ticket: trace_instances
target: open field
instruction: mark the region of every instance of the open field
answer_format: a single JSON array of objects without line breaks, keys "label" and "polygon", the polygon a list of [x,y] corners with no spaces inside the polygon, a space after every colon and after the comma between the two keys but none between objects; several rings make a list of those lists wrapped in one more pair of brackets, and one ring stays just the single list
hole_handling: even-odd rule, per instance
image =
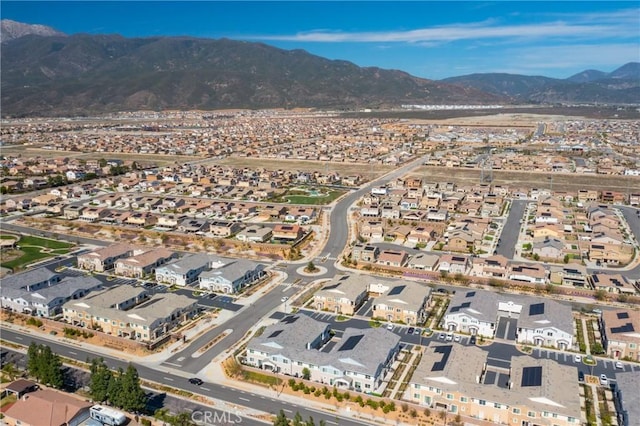
[{"label": "open field", "polygon": [[[524,171],[507,171],[493,170],[493,184],[507,185],[511,187],[536,188],[546,189],[552,186],[554,191],[576,191],[580,189],[609,190],[623,192],[640,189],[640,177],[613,175],[602,175],[570,174]],[[458,184],[475,184],[480,183],[480,169],[451,168],[428,166],[422,166],[409,175],[413,177],[419,177],[428,182],[454,182]],[[552,181],[547,177],[553,177]]]},{"label": "open field", "polygon": [[324,173],[336,172],[341,176],[345,176],[358,174],[367,179],[378,177],[388,173],[394,169],[394,166],[376,164],[372,165],[357,163],[342,163],[302,160],[272,159],[251,158],[237,157],[230,157],[219,160],[212,160],[213,163],[223,165],[241,168],[245,167],[254,169],[259,168],[264,168],[268,170],[277,170],[282,169],[292,171],[298,170],[309,171],[318,171]]}]

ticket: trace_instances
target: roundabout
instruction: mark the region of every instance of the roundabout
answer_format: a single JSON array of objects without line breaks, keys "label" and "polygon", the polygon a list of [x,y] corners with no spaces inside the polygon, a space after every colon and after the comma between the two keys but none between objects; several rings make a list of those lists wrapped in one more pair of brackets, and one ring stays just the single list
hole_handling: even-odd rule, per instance
[{"label": "roundabout", "polygon": [[315,271],[311,272],[307,271],[307,266],[302,266],[296,269],[296,273],[302,276],[308,277],[312,277],[321,276],[327,273],[327,268],[320,266],[315,266]]}]

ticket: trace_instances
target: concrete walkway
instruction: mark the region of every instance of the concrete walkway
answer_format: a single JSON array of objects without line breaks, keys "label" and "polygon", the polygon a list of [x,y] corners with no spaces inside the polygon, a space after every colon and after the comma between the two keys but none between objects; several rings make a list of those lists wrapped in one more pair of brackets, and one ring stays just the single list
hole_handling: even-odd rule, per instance
[{"label": "concrete walkway", "polygon": [[596,385],[590,384],[589,386],[591,390],[593,399],[592,403],[593,403],[596,421],[596,426],[602,426],[602,423],[600,415],[599,402],[597,391],[597,387]]},{"label": "concrete walkway", "polygon": [[589,355],[591,354],[590,349],[590,343],[589,341],[587,328],[588,324],[584,318],[581,318],[583,339],[584,339],[585,344],[585,352],[588,356]]},{"label": "concrete walkway", "polygon": [[402,399],[404,395],[398,395],[399,390],[402,384],[405,380],[409,372],[414,361],[420,352],[412,350],[409,355],[403,371],[396,383],[393,390],[390,392],[389,398],[398,400]]}]

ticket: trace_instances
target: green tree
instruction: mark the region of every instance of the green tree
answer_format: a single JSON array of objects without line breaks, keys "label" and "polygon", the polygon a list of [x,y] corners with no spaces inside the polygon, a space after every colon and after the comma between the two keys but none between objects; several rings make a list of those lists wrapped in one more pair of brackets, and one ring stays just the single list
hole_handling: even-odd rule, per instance
[{"label": "green tree", "polygon": [[108,400],[109,396],[108,392],[111,380],[113,379],[113,373],[107,367],[102,358],[100,358],[91,360],[90,373],[91,371],[90,388],[90,393],[91,397],[94,401],[103,402]]},{"label": "green tree", "polygon": [[139,412],[143,410],[146,404],[146,398],[145,393],[141,387],[138,372],[132,364],[129,364],[127,369],[121,377],[120,386],[120,394],[123,395],[121,407],[126,411]]},{"label": "green tree", "polygon": [[62,363],[59,356],[53,353],[50,347],[45,345],[37,345],[33,343],[28,347],[27,358],[27,369],[30,375],[34,377],[40,382],[56,388],[61,388],[64,383],[64,378],[62,368]]},{"label": "green tree", "polygon": [[169,420],[169,424],[173,426],[196,426],[197,424],[192,420],[191,415],[190,413],[186,412],[182,412],[174,416],[172,416]]},{"label": "green tree", "polygon": [[113,374],[110,380],[108,388],[108,399],[109,403],[116,407],[121,408],[123,407],[123,400],[126,399],[126,395],[123,395],[122,390],[122,381],[123,371],[120,367],[117,372]]},{"label": "green tree", "polygon": [[607,292],[605,290],[601,289],[595,292],[594,297],[597,299],[595,300],[601,301],[605,300],[607,296]]},{"label": "green tree", "polygon": [[39,358],[39,347],[35,342],[31,342],[31,343],[28,349],[27,356],[27,370],[29,375],[39,379],[40,375],[38,360]]},{"label": "green tree", "polygon": [[8,362],[2,366],[2,372],[8,376],[9,380],[13,381],[14,380],[19,376],[19,372],[15,364],[11,362]]},{"label": "green tree", "polygon": [[51,354],[48,359],[49,359],[46,369],[46,378],[45,382],[54,388],[59,389],[63,387],[64,383],[63,366],[60,357],[56,354],[52,354],[50,351],[50,347],[46,346]]},{"label": "green tree", "polygon": [[305,422],[304,422],[302,417],[300,413],[298,412],[296,412],[295,417],[294,415],[292,426],[305,426]]},{"label": "green tree", "polygon": [[284,409],[281,409],[278,414],[273,424],[275,426],[291,426],[290,422],[287,418],[283,410]]},{"label": "green tree", "polygon": [[311,372],[308,367],[304,367],[302,370],[303,379],[308,380],[310,380]]}]

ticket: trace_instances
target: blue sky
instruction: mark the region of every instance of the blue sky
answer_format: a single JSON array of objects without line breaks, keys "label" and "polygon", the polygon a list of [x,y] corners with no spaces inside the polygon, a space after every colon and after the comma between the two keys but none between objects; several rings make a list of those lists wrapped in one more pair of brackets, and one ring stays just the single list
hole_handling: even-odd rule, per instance
[{"label": "blue sky", "polygon": [[21,1],[2,1],[0,12],[3,19],[51,26],[66,33],[120,34],[127,37],[174,35],[258,41],[285,49],[301,49],[331,59],[347,60],[359,65],[402,70],[419,77],[437,79],[473,73],[497,72],[565,78],[586,69],[610,71],[628,62],[640,62],[640,4],[636,1],[536,1],[532,2],[484,1],[336,2],[199,1],[193,2],[147,1],[135,2],[54,1],[44,2]]}]

